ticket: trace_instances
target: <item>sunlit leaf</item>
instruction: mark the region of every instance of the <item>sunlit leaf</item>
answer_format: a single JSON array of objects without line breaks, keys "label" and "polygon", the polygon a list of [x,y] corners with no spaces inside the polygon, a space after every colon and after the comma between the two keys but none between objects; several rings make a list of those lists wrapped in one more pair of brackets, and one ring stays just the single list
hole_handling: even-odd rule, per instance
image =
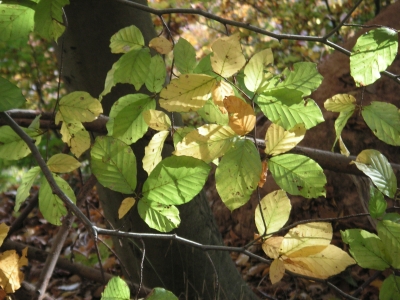
[{"label": "sunlit leaf", "polygon": [[155,49],[158,53],[163,54],[167,54],[172,51],[173,46],[172,42],[168,40],[164,37],[163,36],[159,36],[152,39],[149,43],[149,47]]},{"label": "sunlit leaf", "polygon": [[339,143],[340,153],[346,156],[346,157],[350,156],[350,153],[343,141],[340,135],[339,137]]},{"label": "sunlit leaf", "polygon": [[196,128],[191,127],[187,126],[183,127],[181,127],[174,131],[173,138],[174,148],[176,148],[178,143],[182,141],[184,137],[192,131],[196,131]]},{"label": "sunlit leaf", "polygon": [[7,293],[13,293],[21,287],[21,284],[24,279],[24,273],[20,269],[23,267],[28,265],[28,261],[27,257],[28,247],[27,247],[22,250],[21,258],[15,250],[9,250],[4,252],[0,254],[0,287]]},{"label": "sunlit leaf", "polygon": [[26,102],[26,101],[21,91],[18,87],[2,77],[0,77],[0,110],[1,112],[20,107],[22,105]]},{"label": "sunlit leaf", "polygon": [[289,199],[286,194],[283,190],[279,190],[270,193],[263,198],[257,206],[255,212],[255,221],[257,229],[260,235],[266,233],[268,238],[268,234],[275,232],[283,227],[286,223],[289,218],[290,212],[292,207]]},{"label": "sunlit leaf", "polygon": [[225,126],[211,124],[209,125],[204,125],[196,130],[189,132],[180,142],[176,144],[176,151],[172,154],[178,155],[191,156],[202,160],[208,163],[212,161],[216,158],[224,155],[226,151],[230,149],[237,137],[236,133],[229,127]]},{"label": "sunlit leaf", "polygon": [[19,187],[18,186],[15,204],[14,211],[19,211],[19,209],[21,205],[27,198],[30,194],[30,190],[36,178],[40,172],[40,167],[37,166],[32,168],[27,172],[24,173]]},{"label": "sunlit leaf", "polygon": [[35,13],[34,18],[35,24],[34,31],[43,37],[43,38],[56,41],[63,33],[65,29],[63,18],[63,7],[69,4],[69,0],[40,0],[37,5],[35,9]]},{"label": "sunlit leaf", "polygon": [[104,292],[103,290],[101,300],[129,300],[130,298],[130,291],[128,286],[126,282],[119,277],[114,277],[109,280],[109,281],[105,287]]},{"label": "sunlit leaf", "polygon": [[391,274],[384,280],[379,292],[379,299],[382,300],[388,300],[399,299],[400,297],[400,276],[396,276],[392,274]]},{"label": "sunlit leaf", "polygon": [[273,58],[272,49],[265,49],[255,54],[249,61],[244,70],[245,77],[244,82],[246,86],[250,91],[255,92],[262,89],[267,82],[267,80],[273,75],[269,73],[266,73],[265,69],[268,65],[273,64],[274,59]]},{"label": "sunlit leaf", "polygon": [[175,46],[173,51],[174,57],[174,61],[175,65],[180,73],[183,74],[192,73],[196,65],[196,53],[194,48],[188,41],[183,38],[179,38],[179,39]]},{"label": "sunlit leaf", "polygon": [[147,295],[146,300],[178,300],[178,298],[171,292],[162,288],[155,288],[150,292],[151,293]]},{"label": "sunlit leaf", "polygon": [[140,216],[146,223],[149,227],[162,232],[169,232],[174,229],[178,227],[180,223],[179,210],[173,205],[167,205],[159,203],[155,201],[150,201],[145,198],[141,198],[138,203],[138,211]]},{"label": "sunlit leaf", "polygon": [[288,131],[285,131],[283,127],[275,124],[271,124],[268,129],[265,138],[266,147],[265,152],[270,155],[275,155],[287,152],[296,146],[304,137],[306,130],[303,124],[298,124],[294,127]]},{"label": "sunlit leaf", "polygon": [[170,84],[163,88],[160,94],[160,106],[168,111],[184,112],[195,111],[202,107],[209,98],[210,98],[211,92],[216,82],[215,78],[207,75],[197,74],[185,74],[187,75],[182,75],[178,78],[171,81]]},{"label": "sunlit leaf", "polygon": [[163,59],[160,55],[156,55],[151,58],[150,69],[149,67],[149,72],[145,81],[146,88],[151,92],[157,93],[161,91],[165,82],[166,76],[166,70],[165,63]]},{"label": "sunlit leaf", "polygon": [[327,182],[322,168],[313,160],[305,156],[293,154],[283,154],[281,155],[275,156],[269,159],[268,166],[271,173],[277,184],[285,191],[293,195],[301,195],[307,198],[315,198],[321,196],[325,196],[325,186]]},{"label": "sunlit leaf", "polygon": [[247,203],[251,195],[256,188],[259,180],[259,175],[261,171],[261,163],[258,152],[252,141],[245,140],[238,140],[226,154],[222,158],[216,170],[215,176],[216,184],[216,188],[223,202],[231,211]]},{"label": "sunlit leaf", "polygon": [[[17,160],[26,156],[30,154],[30,149],[17,133],[16,134],[12,128],[8,126],[0,126],[0,158],[6,160]],[[37,142],[40,141],[40,136],[36,136]],[[28,131],[27,129],[23,129],[28,133],[32,134],[32,131]]]},{"label": "sunlit leaf", "polygon": [[284,237],[280,236],[276,237],[271,237],[262,242],[262,248],[263,250],[270,258],[275,259],[279,257],[279,255],[280,247]]},{"label": "sunlit leaf", "polygon": [[48,161],[47,164],[48,168],[49,166],[50,171],[57,173],[65,173],[70,172],[80,167],[81,163],[72,156],[65,154],[61,153],[53,155]]},{"label": "sunlit leaf", "polygon": [[239,135],[245,135],[253,129],[256,121],[256,117],[252,106],[248,104],[239,98],[235,96],[227,96],[223,101],[226,109],[229,115],[229,126]]},{"label": "sunlit leaf", "polygon": [[228,114],[226,113],[222,113],[220,107],[219,107],[213,102],[214,101],[210,99],[208,100],[207,100],[203,107],[198,110],[197,113],[208,123],[214,123],[220,125],[228,125],[229,120],[228,118]]},{"label": "sunlit leaf", "polygon": [[339,116],[335,121],[335,126],[334,124],[336,135],[335,141],[332,147],[332,151],[337,141],[340,139],[342,131],[350,117],[352,116],[354,111],[352,110],[348,110],[340,112]]},{"label": "sunlit leaf", "polygon": [[290,106],[294,104],[298,104],[302,102],[303,100],[303,92],[298,90],[286,88],[287,87],[278,87],[280,88],[276,88],[269,90],[264,91],[263,94],[267,98],[279,101],[283,104],[287,106]]},{"label": "sunlit leaf", "polygon": [[391,258],[391,266],[396,269],[400,269],[400,224],[394,222],[389,220],[385,220],[378,222],[377,227],[378,236],[382,241],[385,248],[386,252]]},{"label": "sunlit leaf", "polygon": [[123,200],[118,210],[118,218],[120,219],[124,217],[130,210],[134,205],[136,201],[136,199],[132,197],[128,197],[124,199]]},{"label": "sunlit leaf", "polygon": [[149,127],[153,129],[158,131],[167,130],[171,127],[171,121],[168,115],[161,111],[150,109],[143,112],[143,118]]},{"label": "sunlit leaf", "polygon": [[70,146],[70,150],[76,157],[80,157],[84,152],[90,148],[90,138],[89,134],[84,127],[80,122],[64,120],[63,121],[60,132],[62,136],[62,140]]},{"label": "sunlit leaf", "polygon": [[226,109],[223,102],[225,98],[226,97],[234,95],[234,91],[232,85],[224,81],[218,81],[214,86],[212,92],[212,99],[216,106],[217,105],[222,113],[227,113]]},{"label": "sunlit leaf", "polygon": [[368,202],[368,209],[372,218],[378,218],[380,217],[385,213],[387,206],[387,202],[384,198],[383,194],[373,186],[371,184],[370,189],[370,198]]},{"label": "sunlit leaf", "polygon": [[285,273],[285,266],[282,260],[278,259],[273,259],[275,260],[271,263],[270,270],[270,279],[272,284],[274,284],[280,281],[283,277]]},{"label": "sunlit leaf", "polygon": [[394,105],[389,103],[382,102],[378,102],[374,101],[369,105],[363,107],[362,111],[362,115],[367,125],[378,138],[388,144],[396,146],[400,146],[400,112],[398,108]]},{"label": "sunlit leaf", "polygon": [[111,53],[126,53],[130,51],[130,50],[139,49],[143,48],[145,44],[143,36],[139,28],[133,25],[126,27],[121,29],[111,37],[110,42]]},{"label": "sunlit leaf", "polygon": [[120,193],[129,194],[133,193],[136,187],[137,180],[136,175],[137,169],[136,158],[130,146],[118,140],[111,137],[97,137],[94,145],[91,150],[91,155],[92,171],[99,182],[104,186],[112,190],[120,192]]},{"label": "sunlit leaf", "polygon": [[5,224],[6,223],[1,223],[0,226],[0,246],[2,245],[4,241],[8,234],[9,230],[10,227]]},{"label": "sunlit leaf", "polygon": [[211,46],[213,52],[211,56],[211,63],[212,67],[215,72],[223,77],[229,77],[236,73],[245,65],[246,61],[244,56],[242,52],[240,41],[240,34],[235,34],[217,39]]},{"label": "sunlit leaf", "polygon": [[328,99],[324,102],[324,106],[326,110],[334,112],[354,111],[356,103],[356,100],[352,95],[348,94],[338,94]]},{"label": "sunlit leaf", "polygon": [[160,131],[153,136],[149,143],[145,148],[145,154],[143,158],[143,168],[149,175],[152,171],[162,159],[161,153],[163,148],[165,139],[167,138],[170,133],[169,131]]},{"label": "sunlit leaf", "polygon": [[370,31],[360,36],[357,40],[356,44],[353,48],[350,58],[350,72],[354,79],[357,86],[365,86],[373,83],[380,78],[380,72],[384,71],[394,60],[397,54],[398,48],[398,35],[397,31],[385,27],[381,27]]},{"label": "sunlit leaf", "polygon": [[362,151],[353,162],[357,167],[361,171],[370,178],[377,188],[384,194],[389,197],[393,198],[395,194],[397,187],[397,182],[396,177],[391,166],[386,157],[376,150],[371,149],[367,149]]}]

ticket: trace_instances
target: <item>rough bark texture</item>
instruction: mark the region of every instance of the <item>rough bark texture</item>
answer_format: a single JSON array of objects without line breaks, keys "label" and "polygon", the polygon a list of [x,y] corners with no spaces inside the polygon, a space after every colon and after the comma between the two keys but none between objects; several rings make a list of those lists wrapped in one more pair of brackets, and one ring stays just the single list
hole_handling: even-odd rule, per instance
[{"label": "rough bark texture", "polygon": [[[106,73],[119,56],[110,53],[109,44],[110,37],[121,28],[134,24],[140,28],[148,42],[154,35],[154,30],[149,15],[109,0],[72,0],[70,5],[65,8],[68,21],[68,28],[64,36],[63,71],[63,77],[69,91],[78,90],[88,91],[91,95],[97,97],[103,89]],[[152,240],[144,240],[146,257],[143,273],[144,284],[148,287],[162,286],[172,291],[181,298],[192,299],[255,299],[254,294],[246,285],[237,271],[227,252],[210,252],[211,263],[205,252],[173,242]],[[176,233],[181,236],[206,244],[223,244],[219,233],[205,197],[201,195],[188,204],[180,206],[181,220],[181,225]],[[118,220],[117,215],[117,209],[124,196],[98,186],[98,190],[102,206],[107,219],[114,228],[137,232],[151,232],[146,224],[142,221],[134,208],[128,219]],[[121,240],[114,243],[122,263],[133,282],[139,282],[140,274],[140,266],[142,241],[135,241]],[[122,95],[134,92],[133,88],[119,84],[103,102],[107,114],[113,102]],[[143,140],[136,143],[133,147],[139,165],[148,141]],[[145,177],[145,172],[138,170],[138,187],[142,187]],[[213,266],[217,270],[219,286],[217,290],[216,277]],[[59,47],[63,44],[60,38]],[[145,4],[147,1],[137,1]]]}]

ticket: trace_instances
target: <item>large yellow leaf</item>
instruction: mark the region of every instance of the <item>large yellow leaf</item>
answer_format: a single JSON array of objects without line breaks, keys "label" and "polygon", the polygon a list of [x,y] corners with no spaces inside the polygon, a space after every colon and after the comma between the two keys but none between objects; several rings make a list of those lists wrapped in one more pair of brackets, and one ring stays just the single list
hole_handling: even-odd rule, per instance
[{"label": "large yellow leaf", "polygon": [[277,236],[279,237],[273,237],[269,238],[262,243],[262,248],[265,253],[271,258],[275,259],[279,257],[279,252],[281,244],[283,240],[283,237],[281,236]]},{"label": "large yellow leaf", "polygon": [[294,228],[290,229],[288,233],[285,235],[281,245],[280,252],[282,254],[288,256],[302,250],[302,248],[313,246],[326,246],[330,244],[332,237],[332,227],[330,223],[322,222],[310,222],[312,223],[303,224],[299,225]]},{"label": "large yellow leaf", "polygon": [[65,173],[70,172],[76,169],[81,166],[81,163],[72,156],[65,154],[61,153],[53,155],[49,160],[48,159],[47,165],[52,172],[59,173]]},{"label": "large yellow leaf", "polygon": [[89,134],[83,126],[82,123],[78,122],[63,120],[63,123],[60,132],[62,135],[62,140],[70,146],[71,151],[76,157],[80,157],[86,150],[90,148],[90,138]]},{"label": "large yellow leaf", "polygon": [[224,81],[220,81],[215,85],[212,91],[212,98],[213,102],[217,105],[222,113],[227,113],[223,100],[228,96],[234,95],[234,91],[231,85],[228,83]]},{"label": "large yellow leaf", "polygon": [[131,197],[127,197],[122,201],[120,206],[118,210],[118,217],[119,219],[123,218],[134,205],[136,201],[135,198]]},{"label": "large yellow leaf", "polygon": [[337,274],[341,272],[346,268],[351,265],[356,263],[348,254],[339,248],[333,245],[327,245],[322,251],[311,254],[307,256],[289,257],[283,258],[284,260],[285,268],[288,270],[296,273],[318,278],[325,279],[329,277]]},{"label": "large yellow leaf", "polygon": [[239,135],[245,135],[253,129],[256,121],[256,117],[253,108],[248,104],[239,98],[235,96],[229,96],[224,98],[224,105],[229,115],[229,126]]},{"label": "large yellow leaf", "polygon": [[213,43],[212,48],[213,52],[211,56],[211,62],[212,68],[215,72],[223,77],[229,77],[238,72],[245,64],[246,60],[242,52],[240,41],[240,37],[239,33],[218,39]]},{"label": "large yellow leaf", "polygon": [[270,279],[272,284],[274,284],[280,281],[284,275],[285,271],[285,266],[283,262],[279,259],[275,259],[271,264],[270,269]]},{"label": "large yellow leaf", "polygon": [[158,131],[167,130],[171,127],[171,121],[168,115],[161,111],[150,109],[145,111],[144,111],[142,115],[144,120],[150,128],[151,128]]},{"label": "large yellow leaf", "polygon": [[163,148],[164,142],[170,132],[168,131],[160,131],[152,137],[151,141],[150,141],[148,146],[145,147],[145,155],[142,160],[143,164],[143,168],[149,175],[151,172],[157,165],[162,159],[161,153]]},{"label": "large yellow leaf", "polygon": [[268,79],[272,77],[271,73],[265,73],[265,67],[273,63],[273,55],[271,49],[265,49],[255,54],[250,60],[246,66],[244,70],[245,77],[244,82],[248,90],[253,92],[262,91],[265,86],[269,83]]},{"label": "large yellow leaf", "polygon": [[9,225],[8,227],[5,223],[1,223],[0,226],[0,246],[2,245],[5,238],[7,237],[9,229]]},{"label": "large yellow leaf", "polygon": [[304,137],[306,130],[303,124],[298,124],[291,129],[287,131],[282,127],[273,123],[269,127],[266,134],[265,139],[266,147],[265,152],[270,155],[275,155],[287,152],[296,146]]},{"label": "large yellow leaf", "polygon": [[173,46],[171,42],[164,37],[162,36],[158,37],[156,37],[152,39],[149,43],[149,47],[155,49],[158,53],[163,54],[167,54],[172,51]]},{"label": "large yellow leaf", "polygon": [[204,125],[188,133],[176,146],[175,155],[191,156],[202,160],[208,163],[212,161],[216,158],[224,155],[227,150],[229,150],[237,136],[233,130],[230,127],[212,124]]},{"label": "large yellow leaf", "polygon": [[15,250],[6,251],[0,254],[0,285],[3,290],[7,293],[13,293],[20,288],[22,282],[24,278],[23,274],[20,270],[20,268],[28,264],[27,253],[28,249],[27,247],[22,250],[21,258]]},{"label": "large yellow leaf", "polygon": [[162,89],[160,95],[160,106],[168,111],[182,112],[195,111],[202,107],[211,96],[211,92],[216,82],[214,77],[202,74],[186,74],[172,80],[169,85]]}]

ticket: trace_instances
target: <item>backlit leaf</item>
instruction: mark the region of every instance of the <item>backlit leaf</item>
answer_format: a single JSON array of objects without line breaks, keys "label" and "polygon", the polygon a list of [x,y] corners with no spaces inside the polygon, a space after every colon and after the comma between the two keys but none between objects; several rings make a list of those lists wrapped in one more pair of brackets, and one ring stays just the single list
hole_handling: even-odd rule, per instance
[{"label": "backlit leaf", "polygon": [[1,223],[0,226],[0,246],[2,245],[4,241],[8,234],[9,230],[10,227],[5,224],[6,223]]},{"label": "backlit leaf", "polygon": [[128,286],[126,282],[119,277],[114,277],[109,280],[109,281],[105,287],[104,292],[103,290],[101,299],[104,300],[129,300],[130,298],[130,291]]},{"label": "backlit leaf", "polygon": [[25,247],[22,251],[21,258],[15,250],[9,250],[4,252],[0,254],[0,287],[7,293],[13,293],[21,287],[21,284],[24,279],[24,273],[20,269],[23,267],[28,265],[28,261],[27,257],[28,247]]},{"label": "backlit leaf", "polygon": [[163,148],[165,139],[167,138],[170,133],[169,131],[161,131],[153,135],[153,136],[149,143],[145,148],[145,154],[143,158],[143,168],[149,175],[152,171],[156,166],[162,159],[161,153]]},{"label": "backlit leaf", "polygon": [[118,218],[120,219],[124,217],[134,205],[136,201],[136,199],[132,197],[127,197],[122,201],[120,206],[118,210]]},{"label": "backlit leaf", "polygon": [[168,115],[161,111],[156,110],[152,109],[150,109],[143,112],[143,118],[149,127],[153,129],[158,131],[167,130],[171,127],[171,121]]},{"label": "backlit leaf", "polygon": [[133,25],[126,27],[121,29],[111,37],[110,42],[111,53],[126,53],[132,50],[136,49],[140,49],[144,47],[144,39],[140,29]]},{"label": "backlit leaf", "polygon": [[328,99],[324,102],[324,106],[326,110],[334,112],[354,111],[356,103],[356,100],[352,95],[348,94],[338,94]]},{"label": "backlit leaf", "polygon": [[36,5],[34,18],[35,26],[34,31],[46,39],[53,40],[57,42],[57,40],[63,33],[65,29],[63,18],[63,7],[69,4],[69,0],[40,0]]},{"label": "backlit leaf", "polygon": [[198,110],[197,113],[208,123],[214,123],[220,125],[228,125],[229,119],[228,120],[228,115],[226,112],[222,114],[220,107],[219,107],[213,102],[214,101],[210,99],[208,100],[207,100],[203,107]]},{"label": "backlit leaf", "polygon": [[298,124],[289,131],[285,131],[283,127],[275,124],[271,124],[268,129],[265,138],[266,147],[265,152],[270,155],[275,155],[287,152],[296,146],[304,137],[306,130],[303,124]]},{"label": "backlit leaf", "polygon": [[285,273],[285,266],[282,260],[278,259],[273,259],[275,260],[271,263],[270,270],[270,279],[272,284],[274,284],[280,281],[283,277]]},{"label": "backlit leaf", "polygon": [[[332,151],[337,141],[340,139],[342,131],[350,117],[352,116],[354,111],[352,110],[348,110],[340,112],[339,116],[335,121],[335,126],[334,124],[336,135],[335,141],[332,147]],[[343,139],[342,142],[343,144]]]},{"label": "backlit leaf", "polygon": [[[0,158],[7,160],[17,160],[26,156],[30,154],[30,149],[17,133],[16,134],[12,128],[8,126],[0,126]],[[41,138],[38,136],[37,141]],[[28,130],[24,129],[27,133],[28,133]],[[31,132],[32,135],[32,131]]]},{"label": "backlit leaf", "polygon": [[138,211],[140,216],[146,223],[149,227],[162,232],[169,232],[174,229],[178,227],[180,223],[179,210],[173,205],[167,205],[159,203],[154,201],[150,201],[143,197],[138,203]]},{"label": "backlit leaf", "polygon": [[263,241],[262,246],[263,251],[271,258],[274,259],[278,258],[279,256],[280,247],[284,237],[280,236],[276,236],[278,237],[271,237]]},{"label": "backlit leaf", "polygon": [[350,153],[343,141],[340,135],[339,137],[339,143],[340,153],[346,156],[346,157],[350,156]]},{"label": "backlit leaf", "polygon": [[180,38],[176,44],[173,51],[174,57],[174,63],[178,70],[181,74],[185,74],[192,73],[196,65],[196,53],[194,48],[188,41],[183,38]]},{"label": "backlit leaf", "polygon": [[253,92],[257,92],[258,90],[263,88],[266,84],[268,79],[273,76],[269,73],[266,73],[265,69],[268,65],[273,64],[274,59],[273,58],[272,49],[265,49],[255,54],[249,61],[244,70],[245,77],[244,82],[248,90]]},{"label": "backlit leaf", "polygon": [[225,98],[226,97],[234,95],[234,91],[232,85],[224,81],[218,81],[214,86],[212,92],[212,98],[214,103],[218,106],[222,113],[227,113],[226,109],[223,102]]},{"label": "backlit leaf", "polygon": [[385,220],[378,222],[377,227],[378,236],[382,241],[385,248],[386,252],[391,258],[391,266],[396,269],[400,269],[400,224],[394,222],[389,220]]},{"label": "backlit leaf", "polygon": [[146,88],[151,92],[157,93],[161,91],[165,82],[166,76],[166,70],[165,63],[163,59],[160,55],[156,55],[151,58],[150,69],[149,67],[149,72],[145,81]]},{"label": "backlit leaf", "polygon": [[26,102],[21,90],[18,87],[2,77],[0,77],[0,110],[1,112],[20,107],[22,105]]},{"label": "backlit leaf", "polygon": [[63,121],[60,132],[62,136],[62,140],[69,145],[71,151],[76,157],[80,157],[84,152],[90,148],[90,138],[89,134],[84,127],[80,122],[64,120]]},{"label": "backlit leaf", "polygon": [[152,39],[149,43],[149,47],[155,49],[158,53],[163,54],[167,54],[172,51],[173,46],[172,42],[171,42],[164,37],[163,36],[159,36]]},{"label": "backlit leaf", "polygon": [[192,127],[186,126],[184,127],[177,128],[173,134],[173,138],[174,148],[176,148],[177,144],[182,141],[184,137],[192,131],[194,131],[197,129]]},{"label": "backlit leaf", "polygon": [[21,205],[27,198],[30,194],[30,190],[37,176],[39,175],[40,171],[40,167],[37,166],[32,168],[27,172],[24,173],[19,187],[18,186],[15,204],[14,211],[18,211]]},{"label": "backlit leaf", "polygon": [[34,24],[34,16],[36,4],[37,3],[31,2],[30,3],[33,7],[12,4],[8,4],[0,3],[0,8],[2,12],[0,15],[0,42],[6,42],[8,46],[20,46],[27,43],[26,42],[28,39],[28,34],[33,30]]},{"label": "backlit leaf", "polygon": [[245,135],[253,129],[256,121],[256,117],[252,106],[248,104],[239,98],[235,96],[227,96],[223,101],[226,109],[229,115],[229,126],[239,135]]},{"label": "backlit leaf", "polygon": [[263,95],[268,98],[282,102],[285,106],[290,106],[294,104],[298,104],[303,101],[303,92],[295,89],[291,89],[284,87],[278,87],[280,88],[268,89],[262,93],[264,94]]},{"label": "backlit leaf", "polygon": [[53,155],[48,161],[47,164],[48,168],[49,166],[50,171],[57,173],[65,173],[70,172],[80,167],[81,163],[72,156],[65,154],[61,153]]},{"label": "backlit leaf", "polygon": [[399,299],[400,297],[400,276],[396,276],[392,274],[390,274],[383,282],[383,283],[380,289],[379,295],[379,299],[382,300],[388,300]]}]

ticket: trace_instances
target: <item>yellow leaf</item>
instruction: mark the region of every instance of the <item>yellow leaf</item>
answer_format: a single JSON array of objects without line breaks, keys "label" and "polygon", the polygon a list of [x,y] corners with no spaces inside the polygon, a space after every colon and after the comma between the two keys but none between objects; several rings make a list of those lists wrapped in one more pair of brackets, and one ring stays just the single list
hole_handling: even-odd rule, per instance
[{"label": "yellow leaf", "polygon": [[250,60],[246,66],[244,70],[245,77],[244,82],[248,90],[253,91],[251,92],[256,92],[263,89],[268,83],[268,79],[272,78],[272,74],[268,72],[267,74],[265,71],[265,67],[273,63],[273,55],[271,49],[265,49],[255,54]]},{"label": "yellow leaf", "polygon": [[351,265],[356,263],[348,254],[339,248],[333,245],[328,245],[321,251],[307,256],[301,257],[289,257],[284,259],[285,268],[288,270],[296,273],[318,278],[325,279],[329,277],[337,274],[341,272],[346,268]]},{"label": "yellow leaf", "polygon": [[339,146],[341,154],[346,155],[344,156],[349,157],[350,155],[350,153],[343,141],[340,135],[339,138]]},{"label": "yellow leaf", "polygon": [[190,131],[176,146],[176,150],[173,154],[180,156],[180,155],[189,156],[200,159],[208,163],[225,154],[226,151],[230,149],[237,135],[235,133],[230,127],[213,124],[200,126],[197,130]]},{"label": "yellow leaf", "polygon": [[163,148],[164,142],[168,135],[169,135],[169,131],[160,131],[152,137],[151,141],[150,141],[148,146],[145,147],[145,154],[142,161],[143,163],[143,169],[150,175],[151,172],[157,165],[162,159],[161,153]]},{"label": "yellow leaf", "polygon": [[281,244],[283,240],[283,237],[281,236],[277,236],[279,237],[272,237],[265,240],[262,244],[262,248],[265,253],[271,258],[275,259],[279,257],[279,252]]},{"label": "yellow leaf", "polygon": [[80,157],[86,150],[90,148],[90,138],[89,134],[83,126],[82,123],[78,122],[63,120],[63,124],[62,124],[60,132],[62,135],[62,140],[70,146],[71,151],[76,157]]},{"label": "yellow leaf", "polygon": [[7,237],[9,229],[9,225],[8,227],[5,223],[1,223],[0,226],[0,247],[3,243],[5,238]]},{"label": "yellow leaf", "polygon": [[287,131],[282,127],[273,123],[269,127],[266,134],[265,139],[266,147],[265,152],[270,155],[275,155],[287,152],[296,146],[304,137],[306,130],[303,124],[298,124],[294,126],[291,130]]},{"label": "yellow leaf", "polygon": [[224,105],[223,99],[228,96],[234,95],[234,91],[231,85],[228,83],[224,81],[220,81],[215,85],[212,91],[212,97],[213,101],[219,108],[222,113],[227,113],[227,111]]},{"label": "yellow leaf", "polygon": [[183,112],[196,111],[204,105],[211,95],[211,92],[216,82],[214,77],[202,74],[183,74],[179,78],[171,80],[170,84],[162,89],[160,95],[160,106],[168,111]]},{"label": "yellow leaf", "polygon": [[229,77],[238,72],[245,64],[246,60],[242,52],[240,41],[240,37],[239,33],[233,35],[225,37],[220,38],[215,41],[211,47],[213,52],[211,56],[211,62],[212,68],[215,72],[223,77]]},{"label": "yellow leaf", "polygon": [[274,284],[278,282],[283,278],[285,271],[285,266],[283,262],[279,259],[273,259],[275,260],[271,263],[270,270],[270,279],[272,284]]},{"label": "yellow leaf", "polygon": [[149,43],[149,47],[155,49],[158,53],[163,54],[167,54],[172,51],[173,45],[171,42],[164,37],[160,36],[160,37],[153,38]]},{"label": "yellow leaf", "polygon": [[155,130],[160,131],[167,130],[171,127],[171,123],[170,119],[168,115],[161,111],[150,109],[143,112],[143,118],[149,127]]},{"label": "yellow leaf", "polygon": [[253,130],[256,121],[256,117],[253,108],[248,104],[239,98],[235,96],[229,96],[224,98],[224,105],[229,114],[229,126],[239,135],[244,135]]},{"label": "yellow leaf", "polygon": [[69,155],[60,153],[61,154],[56,154],[54,155],[48,160],[47,165],[52,172],[59,173],[65,173],[70,172],[80,167],[81,163],[73,157]]},{"label": "yellow leaf", "polygon": [[336,112],[350,111],[355,109],[356,100],[352,95],[346,94],[337,94],[331,98],[327,99],[324,104],[325,109],[329,111]]},{"label": "yellow leaf", "polygon": [[284,237],[284,239],[281,244],[280,253],[287,256],[306,247],[314,246],[318,245],[319,246],[329,245],[331,241],[332,237],[332,227],[330,223],[320,222],[310,222],[312,223],[303,224],[299,225],[294,228],[290,229],[288,233]]},{"label": "yellow leaf", "polygon": [[6,251],[0,254],[0,285],[3,290],[7,293],[13,293],[20,288],[22,282],[24,277],[23,273],[20,270],[20,268],[28,264],[27,255],[28,248],[27,247],[22,250],[21,257],[17,254],[15,250]]},{"label": "yellow leaf", "polygon": [[123,218],[134,205],[136,201],[135,198],[131,197],[127,197],[122,201],[120,206],[118,210],[118,217],[119,219]]}]

